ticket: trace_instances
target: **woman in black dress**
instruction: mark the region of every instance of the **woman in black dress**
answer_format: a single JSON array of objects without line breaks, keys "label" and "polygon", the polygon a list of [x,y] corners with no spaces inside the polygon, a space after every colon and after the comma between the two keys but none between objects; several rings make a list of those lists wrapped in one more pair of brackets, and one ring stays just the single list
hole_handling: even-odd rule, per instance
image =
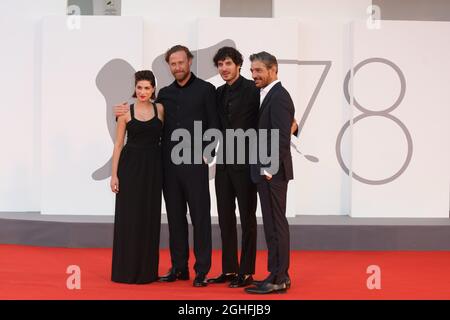
[{"label": "woman in black dress", "polygon": [[[110,184],[112,192],[116,193],[114,235],[112,262],[112,282],[141,284],[158,280],[159,245],[161,216],[162,168],[160,144],[164,114],[162,105],[153,103],[155,88],[155,78],[152,72],[148,70],[135,72],[135,91],[133,96],[136,100],[127,113],[118,117],[116,138],[113,155],[111,180]],[[127,134],[127,142],[124,147],[125,133]]]}]

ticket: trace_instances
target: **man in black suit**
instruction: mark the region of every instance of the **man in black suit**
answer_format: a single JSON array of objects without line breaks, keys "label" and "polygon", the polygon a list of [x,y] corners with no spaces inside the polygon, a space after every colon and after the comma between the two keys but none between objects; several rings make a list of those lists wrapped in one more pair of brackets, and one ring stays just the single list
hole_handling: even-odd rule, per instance
[{"label": "man in black suit", "polygon": [[[269,275],[264,281],[256,282],[256,286],[245,288],[246,293],[262,294],[285,291],[290,287],[291,283],[288,273],[289,263],[289,226],[286,217],[286,200],[288,181],[293,179],[293,170],[290,146],[291,127],[294,117],[294,105],[290,96],[277,77],[278,67],[276,57],[266,52],[261,52],[250,56],[252,76],[255,82],[256,87],[260,88],[260,104],[257,127],[258,131],[265,130],[269,131],[266,144],[271,160],[270,166],[266,167],[262,162],[259,156],[257,163],[251,165],[251,179],[256,183],[261,205],[265,236],[268,249],[268,265]],[[278,141],[272,141],[271,130],[278,130]],[[278,142],[278,150],[270,150],[274,142]],[[257,144],[261,147],[261,141]]]},{"label": "man in black suit", "polygon": [[[226,129],[255,130],[259,106],[260,94],[253,81],[246,79],[239,74],[243,61],[241,53],[233,47],[222,47],[212,59],[222,78],[226,83],[217,89],[217,105],[223,139],[222,149],[225,153],[222,164],[218,163],[216,167],[215,184],[218,213],[222,244],[222,274],[215,278],[209,279],[208,283],[221,283],[230,282],[228,287],[235,288],[250,285],[253,280],[252,276],[255,271],[257,228],[256,218],[257,196],[256,186],[252,181],[250,176],[249,155],[249,140],[245,138],[245,142],[240,149],[235,138],[233,142],[226,139]],[[238,203],[242,233],[240,263],[238,259],[238,245],[236,219],[236,198]],[[233,152],[230,148],[234,149],[234,159],[225,159]],[[243,163],[238,163],[239,154],[243,157]]]}]

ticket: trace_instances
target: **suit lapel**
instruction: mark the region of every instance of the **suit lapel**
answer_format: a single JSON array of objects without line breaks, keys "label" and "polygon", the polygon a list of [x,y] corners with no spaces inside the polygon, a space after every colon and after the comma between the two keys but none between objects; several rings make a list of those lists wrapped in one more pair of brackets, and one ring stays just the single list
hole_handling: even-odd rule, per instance
[{"label": "suit lapel", "polygon": [[276,91],[281,87],[281,82],[279,82],[275,84],[267,94],[263,101],[263,102],[259,109],[258,118],[259,119],[262,113],[268,104],[271,99],[271,98]]}]

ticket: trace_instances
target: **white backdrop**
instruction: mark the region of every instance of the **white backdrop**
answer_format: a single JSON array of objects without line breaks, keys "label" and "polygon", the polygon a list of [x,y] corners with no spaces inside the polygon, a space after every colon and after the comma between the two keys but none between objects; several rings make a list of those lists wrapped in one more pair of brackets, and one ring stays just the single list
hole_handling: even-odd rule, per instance
[{"label": "white backdrop", "polygon": [[[114,198],[109,187],[109,179],[97,181],[92,178],[93,172],[107,162],[112,153],[113,143],[106,123],[106,101],[96,84],[96,78],[103,66],[113,59],[123,59],[136,69],[140,69],[142,65],[143,26],[142,19],[131,17],[81,17],[80,29],[74,30],[67,28],[67,17],[49,17],[44,20],[43,29],[42,90],[42,203],[41,210],[43,214],[112,214],[114,210]],[[125,76],[117,73],[117,77]]]},{"label": "white backdrop", "polygon": [[[365,23],[354,23],[352,33],[354,46],[353,51],[354,65],[374,57],[381,57],[396,64],[405,77],[405,95],[396,108],[389,113],[404,125],[405,133],[394,120],[378,116],[365,118],[354,124],[353,133],[353,171],[359,175],[373,181],[387,179],[400,170],[407,160],[408,151],[407,132],[411,135],[410,151],[412,155],[411,160],[404,173],[390,183],[379,185],[369,184],[353,179],[351,215],[357,217],[449,217],[450,137],[450,60],[450,22],[427,22],[383,21],[380,29],[367,29]],[[398,98],[401,92],[401,82],[395,70],[383,62],[376,62],[367,64],[354,74],[354,97],[365,109],[379,111],[390,108]],[[361,115],[361,110],[354,109],[354,117]]]},{"label": "white backdrop", "polygon": [[[0,176],[8,185],[2,184],[0,191],[0,211],[40,210],[44,213],[73,214],[113,214],[114,196],[110,193],[107,180],[93,180],[91,174],[111,157],[112,143],[105,121],[105,100],[94,84],[99,69],[111,59],[122,58],[136,68],[151,68],[154,59],[175,43],[185,43],[193,50],[207,47],[225,38],[232,38],[246,57],[242,74],[249,77],[247,55],[262,49],[272,52],[286,62],[280,65],[279,78],[292,94],[296,107],[296,118],[300,120],[309,106],[310,110],[298,141],[294,141],[301,152],[318,158],[320,162],[310,162],[293,149],[296,180],[290,184],[288,210],[290,216],[297,214],[376,216],[448,217],[449,203],[449,93],[445,86],[450,83],[449,74],[448,47],[443,40],[450,35],[449,23],[413,22],[383,22],[381,30],[368,30],[364,22],[356,23],[350,28],[343,22],[302,21],[269,19],[184,19],[175,23],[157,18],[147,12],[143,22],[140,17],[82,17],[82,29],[75,32],[67,30],[65,16],[46,18],[41,35],[37,29],[22,32],[22,44],[32,41],[43,52],[27,55],[28,67],[35,69],[37,80],[32,83],[38,85],[42,75],[42,90],[37,90],[37,100],[25,109],[2,109],[10,119],[21,119],[31,126],[20,126],[21,135],[14,138],[14,130],[24,123],[11,121],[1,130],[8,138],[8,157],[2,157]],[[392,182],[380,185],[365,184],[347,176],[339,164],[336,152],[336,140],[343,125],[361,113],[354,107],[350,107],[345,99],[343,87],[345,76],[350,67],[370,57],[381,57],[396,63],[406,77],[406,90],[402,103],[391,113],[404,123],[412,137],[413,151],[411,161],[403,174]],[[344,143],[353,142],[353,149],[347,144],[343,149],[344,162],[362,176],[376,180],[392,175],[402,164],[406,154],[405,137],[399,127],[386,118],[372,117],[362,120],[343,134]],[[395,74],[387,65],[371,63],[358,70],[354,80],[355,97],[364,106],[384,106],[397,97],[400,86]],[[8,63],[2,60],[2,64],[10,73],[8,78],[2,75],[2,97],[18,88],[13,85],[20,79],[8,65],[17,66],[24,56],[10,54]],[[321,76],[325,77],[313,105],[309,104]],[[222,83],[219,76],[208,79],[217,86]],[[42,186],[32,176],[42,174]],[[260,36],[262,30],[271,37],[270,41]],[[42,101],[42,120],[37,110]],[[330,66],[326,75],[324,61]],[[16,100],[9,98],[13,105],[18,106]],[[37,166],[36,156],[43,161]]]},{"label": "white backdrop", "polygon": [[[308,161],[297,152],[293,152],[295,175],[295,180],[290,183],[289,195],[290,203],[293,207],[308,215],[325,215],[348,214],[350,210],[350,179],[341,169],[336,160],[334,148],[337,133],[340,128],[340,119],[349,117],[348,108],[342,93],[341,81],[345,71],[350,65],[349,56],[348,27],[346,23],[332,22],[299,22],[299,58],[304,64],[297,67],[299,75],[299,83],[296,105],[296,117],[299,121],[304,115],[315,91],[319,89],[320,79],[324,76],[324,81],[320,89],[301,130],[299,142],[299,149],[305,154],[315,155],[319,160],[318,164]],[[347,159],[351,158],[348,150],[344,148],[343,156]],[[324,63],[331,64],[328,72]]]},{"label": "white backdrop", "polygon": [[0,37],[2,50],[0,56],[0,94],[1,100],[0,109],[4,120],[0,126],[0,134],[2,138],[2,150],[0,154],[0,211],[40,211],[40,109],[39,105],[40,87],[40,49],[41,43],[39,26],[43,16],[48,15],[65,15],[66,6],[65,1],[55,0],[26,0],[1,0],[0,5]]}]

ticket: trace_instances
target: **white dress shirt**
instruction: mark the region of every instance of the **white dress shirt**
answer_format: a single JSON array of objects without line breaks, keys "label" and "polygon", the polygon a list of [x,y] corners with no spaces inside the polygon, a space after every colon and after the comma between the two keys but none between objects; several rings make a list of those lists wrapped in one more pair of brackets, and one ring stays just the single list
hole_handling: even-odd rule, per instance
[{"label": "white dress shirt", "polygon": [[279,80],[275,80],[265,87],[260,89],[260,106],[261,106],[264,100],[264,99],[275,84],[276,84],[281,81]]}]

